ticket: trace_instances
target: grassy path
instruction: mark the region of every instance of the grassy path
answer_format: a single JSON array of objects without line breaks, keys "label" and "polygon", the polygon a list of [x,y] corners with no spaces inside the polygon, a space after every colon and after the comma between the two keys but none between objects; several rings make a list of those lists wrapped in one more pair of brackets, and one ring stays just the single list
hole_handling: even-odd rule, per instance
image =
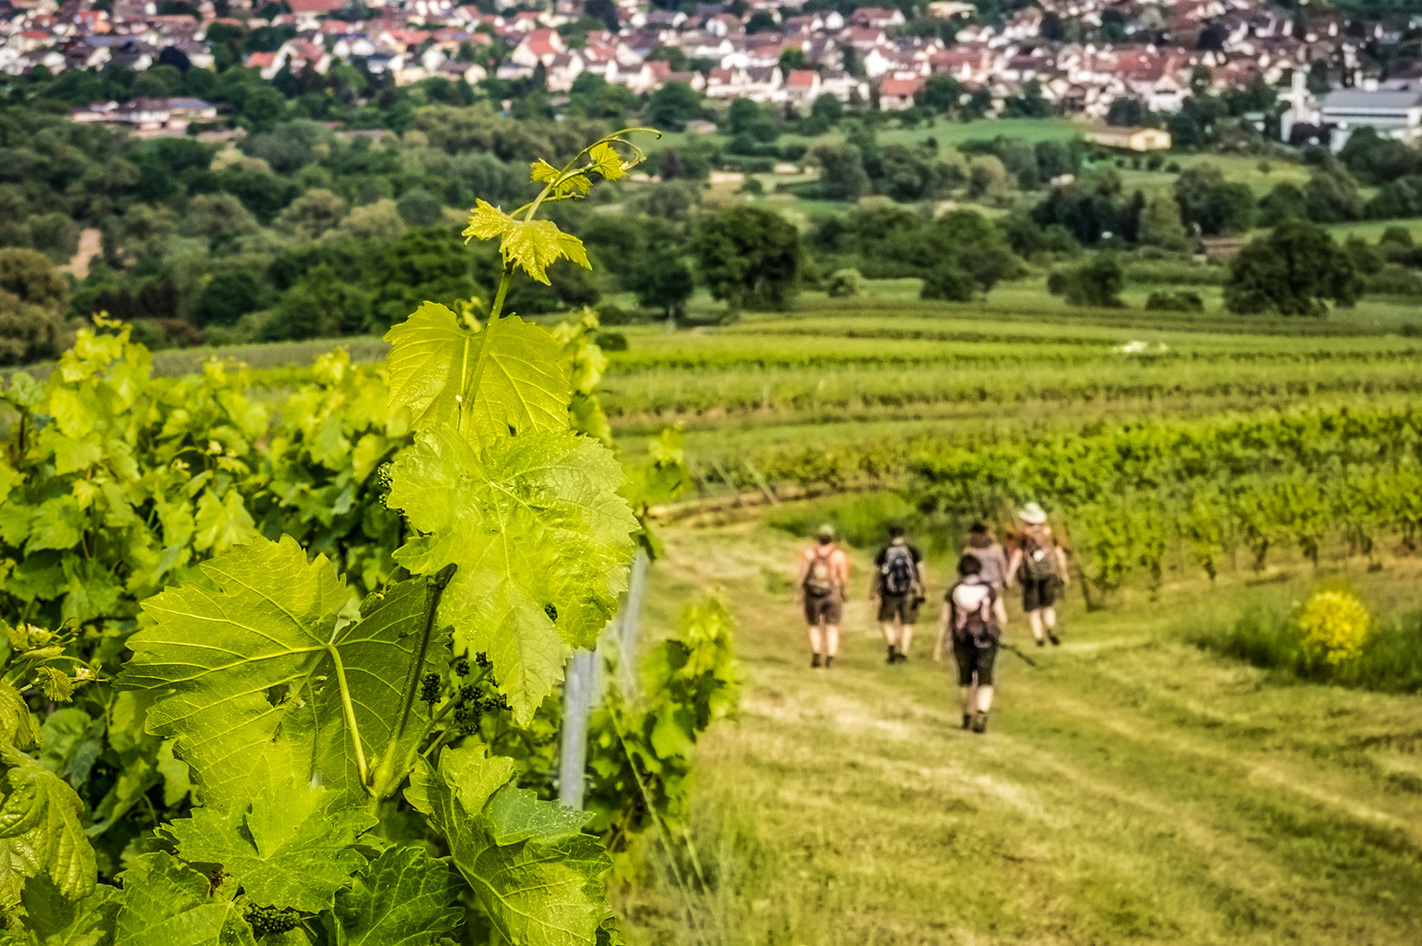
[{"label": "grassy path", "polygon": [[985,737],[962,733],[946,674],[926,659],[930,641],[922,640],[910,665],[887,667],[863,596],[868,580],[860,556],[843,657],[829,673],[809,671],[784,572],[797,544],[758,526],[672,531],[651,602],[655,623],[667,621],[684,600],[719,584],[740,621],[739,648],[747,677],[741,717],[714,730],[700,748],[701,781],[693,829],[709,892],[684,896],[667,880],[627,898],[635,942],[796,944],[1041,943],[1422,943],[1422,700],[1271,682],[1255,671],[1171,641],[1153,614],[1178,623],[1234,592],[1202,597],[1200,587],[1166,588],[1161,605],[1090,616],[1072,607],[1067,644],[1042,656],[1038,671],[1004,653],[1000,706]]}]

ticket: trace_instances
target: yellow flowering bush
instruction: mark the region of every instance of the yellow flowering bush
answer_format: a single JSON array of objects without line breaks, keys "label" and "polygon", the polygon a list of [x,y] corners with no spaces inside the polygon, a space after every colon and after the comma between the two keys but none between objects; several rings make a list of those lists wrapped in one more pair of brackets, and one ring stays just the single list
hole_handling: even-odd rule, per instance
[{"label": "yellow flowering bush", "polygon": [[1314,661],[1335,669],[1350,663],[1360,657],[1373,631],[1373,621],[1365,605],[1354,594],[1339,590],[1316,591],[1302,606],[1297,616],[1297,626],[1305,652]]}]

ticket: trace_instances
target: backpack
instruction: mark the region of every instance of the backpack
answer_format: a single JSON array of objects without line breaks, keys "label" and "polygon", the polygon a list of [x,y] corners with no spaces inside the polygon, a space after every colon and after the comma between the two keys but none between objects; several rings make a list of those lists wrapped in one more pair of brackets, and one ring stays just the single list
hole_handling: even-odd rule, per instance
[{"label": "backpack", "polygon": [[986,648],[998,638],[992,611],[995,595],[991,586],[981,582],[961,582],[953,586],[949,594],[953,615],[952,631],[955,641],[970,641],[979,648]]},{"label": "backpack", "polygon": [[1029,536],[1024,544],[1024,554],[1021,568],[1027,580],[1035,582],[1044,582],[1056,577],[1056,560],[1051,547]]},{"label": "backpack", "polygon": [[[821,597],[831,594],[835,590],[835,585],[829,559],[833,554],[834,550],[832,546],[823,546],[815,550],[811,564],[804,581],[804,590],[812,596]],[[821,554],[820,548],[826,549],[828,554]]]},{"label": "backpack", "polygon": [[911,551],[904,544],[891,544],[885,548],[885,558],[881,568],[881,579],[883,592],[892,595],[908,595],[916,584],[917,572]]}]

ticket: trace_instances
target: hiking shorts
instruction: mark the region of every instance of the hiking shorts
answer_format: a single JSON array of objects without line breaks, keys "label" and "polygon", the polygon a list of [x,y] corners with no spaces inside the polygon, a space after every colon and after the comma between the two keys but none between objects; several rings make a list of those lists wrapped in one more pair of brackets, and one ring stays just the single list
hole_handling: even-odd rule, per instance
[{"label": "hiking shorts", "polygon": [[987,647],[980,647],[970,639],[954,641],[953,646],[954,657],[958,672],[958,686],[964,687],[993,685],[993,670],[998,647],[995,642]]},{"label": "hiking shorts", "polygon": [[1022,584],[1023,594],[1023,610],[1028,612],[1055,606],[1058,590],[1058,578],[1050,577],[1045,579],[1037,580],[1025,579]]},{"label": "hiking shorts", "polygon": [[910,625],[917,622],[920,607],[924,599],[920,596],[913,594],[894,595],[885,593],[881,595],[878,613],[878,622],[883,623],[890,623],[896,620],[903,624]]},{"label": "hiking shorts", "polygon": [[806,592],[804,596],[804,612],[806,621],[809,626],[816,626],[821,624],[836,625],[840,623],[842,614],[842,598],[837,592],[824,595],[816,595]]}]

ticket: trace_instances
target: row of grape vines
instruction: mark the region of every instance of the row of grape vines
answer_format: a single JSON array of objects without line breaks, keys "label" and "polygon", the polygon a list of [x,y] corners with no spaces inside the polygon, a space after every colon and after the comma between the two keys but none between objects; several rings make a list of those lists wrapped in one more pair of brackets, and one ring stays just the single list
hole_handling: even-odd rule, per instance
[{"label": "row of grape vines", "polygon": [[287,379],[278,399],[254,397],[250,371],[216,361],[189,377],[155,378],[150,355],[120,325],[99,319],[42,383],[18,372],[0,392],[0,630],[4,631],[0,718],[0,941],[31,944],[376,944],[497,941],[555,946],[621,941],[603,889],[613,854],[681,814],[692,743],[732,702],[735,682],[727,614],[714,603],[688,609],[680,629],[647,655],[648,694],[610,699],[591,726],[589,811],[576,813],[553,804],[559,683],[568,654],[595,641],[614,610],[636,544],[656,545],[637,513],[675,496],[687,483],[678,437],[668,431],[642,462],[620,462],[595,391],[607,361],[591,339],[597,321],[583,316],[551,332],[499,311],[516,271],[546,282],[546,264],[561,255],[584,261],[578,241],[533,216],[540,202],[585,194],[594,177],[617,178],[640,154],[623,136],[594,144],[562,169],[533,165],[543,195],[511,216],[480,202],[468,235],[500,242],[505,262],[500,292],[483,319],[428,303],[391,331],[388,365],[356,367],[339,351]]}]

